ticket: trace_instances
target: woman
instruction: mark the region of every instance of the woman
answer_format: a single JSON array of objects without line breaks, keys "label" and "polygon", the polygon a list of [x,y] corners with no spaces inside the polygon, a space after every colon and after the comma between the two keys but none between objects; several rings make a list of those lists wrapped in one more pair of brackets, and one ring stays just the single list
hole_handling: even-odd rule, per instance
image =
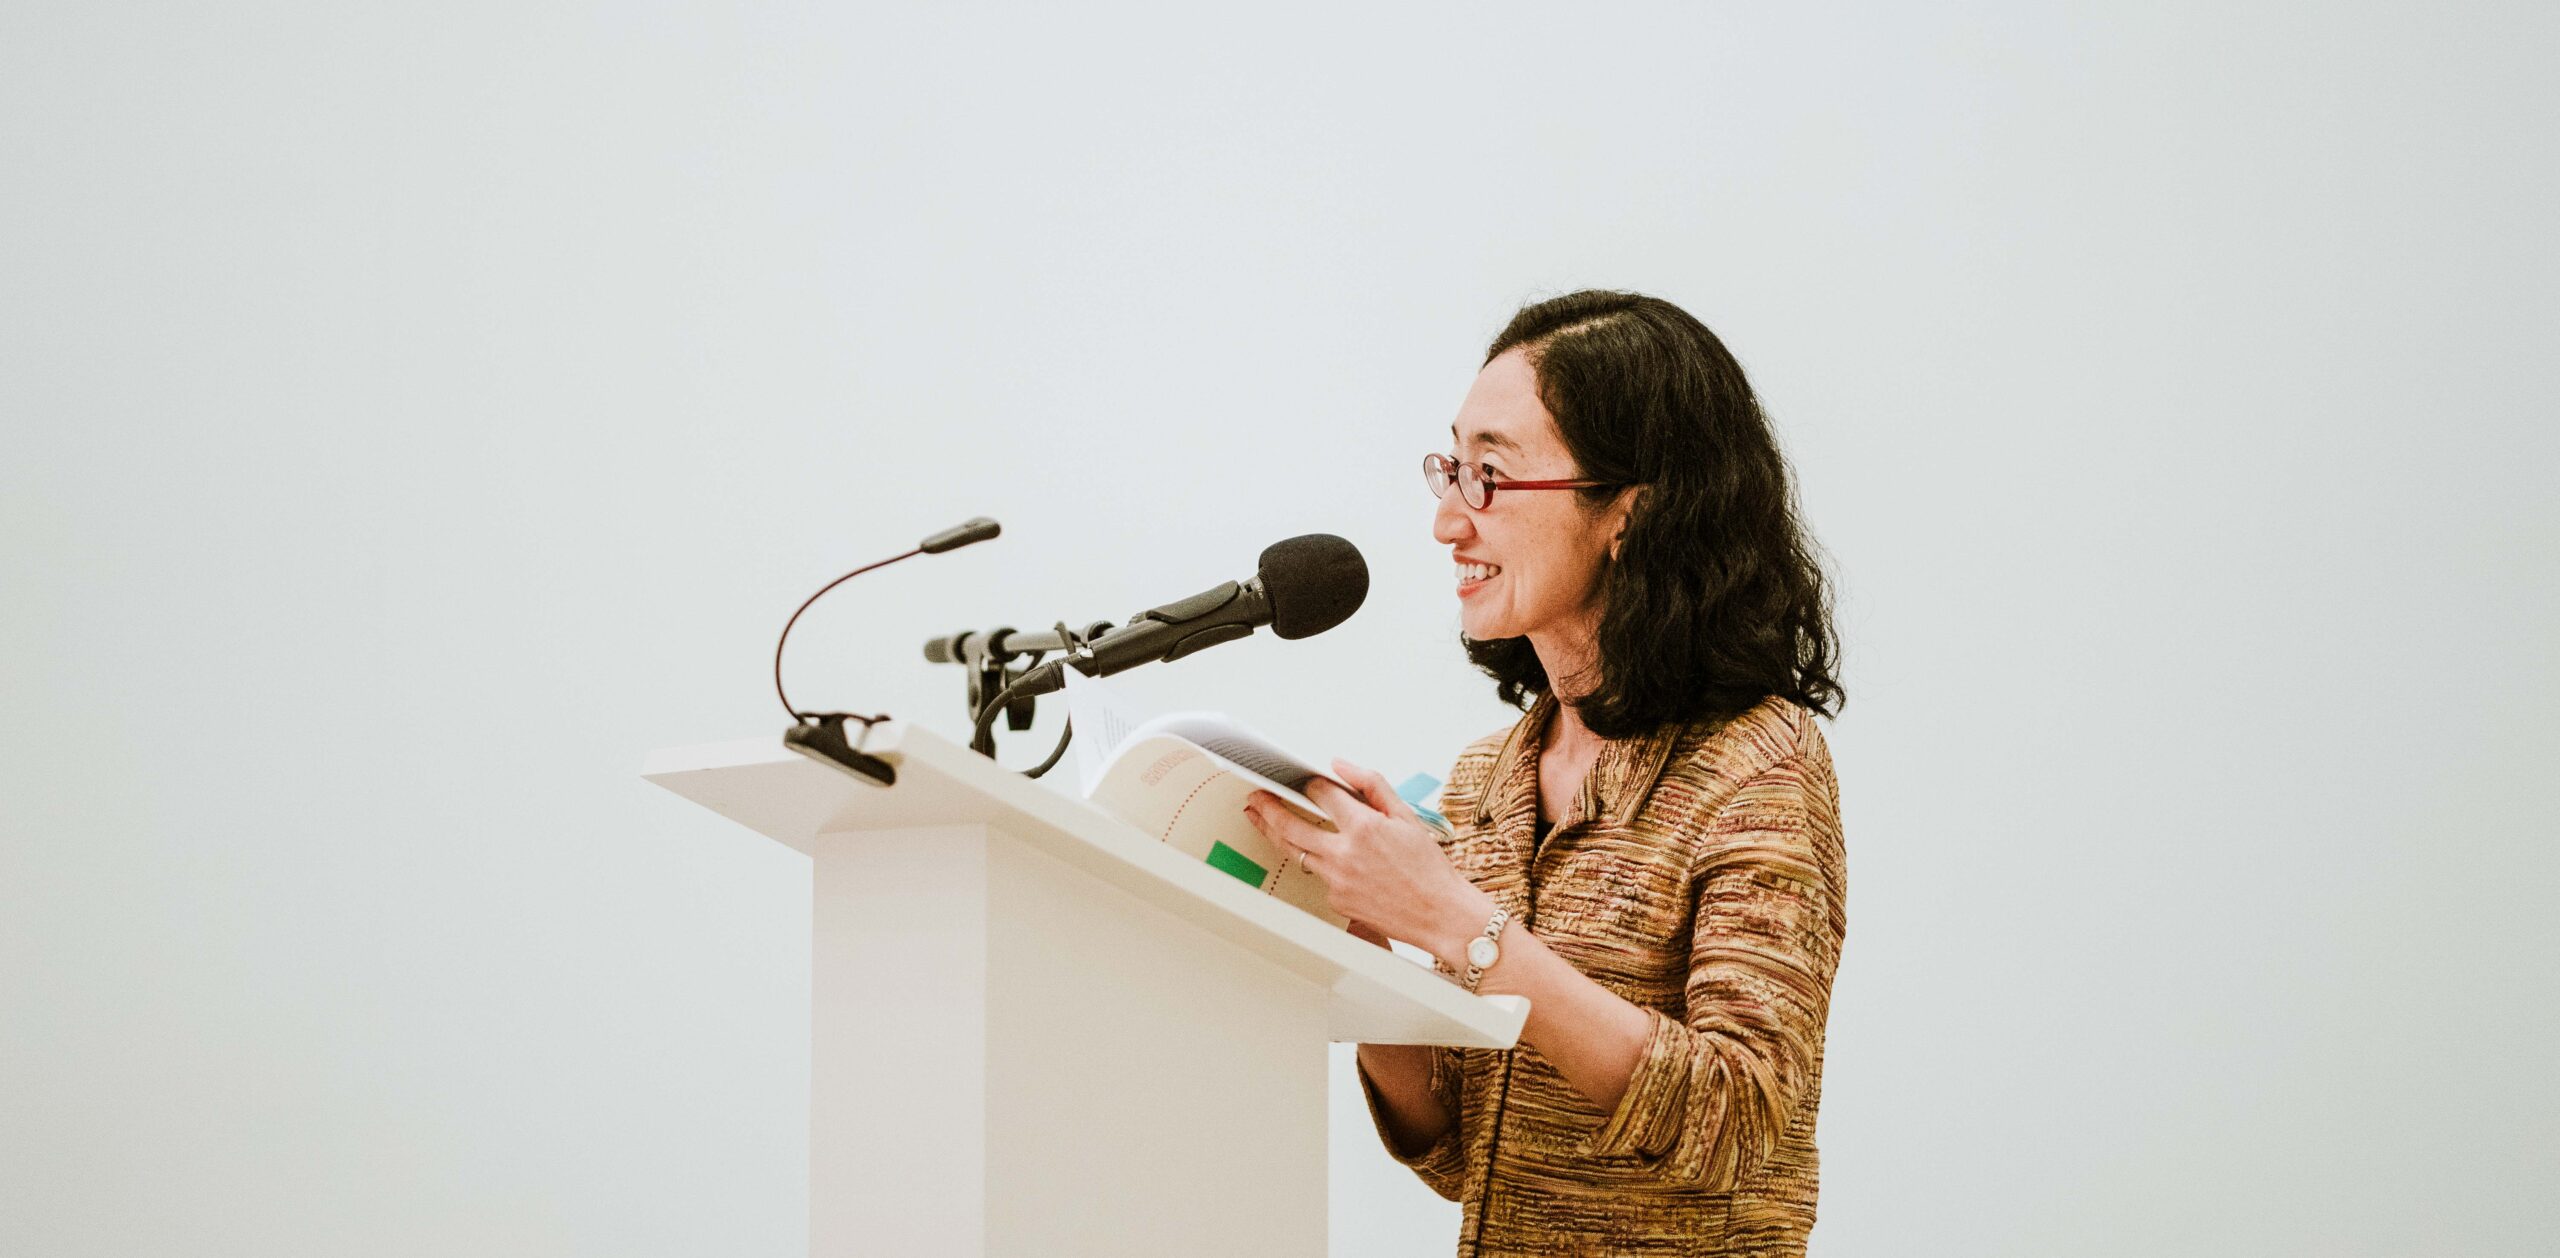
[{"label": "woman", "polygon": [[1812,718],[1840,704],[1825,586],[1795,518],[1785,466],[1741,369],[1709,329],[1667,302],[1631,294],[1584,291],[1523,308],[1496,339],[1453,424],[1454,453],[1427,459],[1436,539],[1454,548],[1465,651],[1524,717],[1465,750],[1440,798],[1448,829],[1427,826],[1374,772],[1336,761],[1350,792],[1319,782],[1314,796],[1339,826],[1312,827],[1264,794],[1247,807],[1264,834],[1297,850],[1363,939],[1422,945],[1475,991],[1530,999],[1520,1047],[1507,1051],[1361,1045],[1361,1084],[1388,1149],[1441,1195],[1465,1203],[1459,1255],[1801,1254],[1814,1219],[1817,1159],[1813,1140],[1828,997],[1844,934],[1845,863],[1830,756]]}]

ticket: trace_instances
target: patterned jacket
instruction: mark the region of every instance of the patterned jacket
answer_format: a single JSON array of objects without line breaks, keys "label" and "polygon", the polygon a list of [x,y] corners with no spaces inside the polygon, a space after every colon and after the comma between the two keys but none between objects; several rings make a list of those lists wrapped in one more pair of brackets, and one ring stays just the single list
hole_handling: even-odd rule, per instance
[{"label": "patterned jacket", "polygon": [[1835,781],[1826,743],[1805,708],[1773,696],[1725,724],[1677,726],[1604,745],[1570,811],[1539,841],[1537,772],[1552,697],[1540,700],[1513,728],[1476,741],[1457,761],[1440,801],[1452,829],[1442,841],[1455,866],[1582,973],[1652,1014],[1653,1030],[1620,1103],[1603,1113],[1527,1045],[1509,1051],[1434,1049],[1431,1085],[1456,1122],[1433,1146],[1408,1155],[1394,1147],[1370,1081],[1361,1082],[1388,1149],[1442,1196],[1464,1203],[1459,1258],[1519,1255],[1802,1255],[1815,1217],[1818,1164],[1814,1138],[1829,995],[1845,933],[1845,862]]}]

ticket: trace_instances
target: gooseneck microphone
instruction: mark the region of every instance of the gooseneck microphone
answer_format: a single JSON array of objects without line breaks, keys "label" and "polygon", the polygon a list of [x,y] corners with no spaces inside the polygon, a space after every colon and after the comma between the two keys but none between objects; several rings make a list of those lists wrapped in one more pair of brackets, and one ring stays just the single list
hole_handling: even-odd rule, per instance
[{"label": "gooseneck microphone", "polygon": [[777,697],[794,722],[782,735],[785,745],[800,753],[833,764],[863,779],[885,787],[895,784],[895,767],[862,751],[859,742],[847,739],[846,722],[860,722],[866,734],[871,726],[887,719],[887,715],[803,711],[791,703],[784,688],[782,666],[784,647],[796,622],[817,599],[856,576],[922,554],[938,554],[999,536],[1002,527],[991,518],[978,517],[926,537],[914,549],[859,567],[830,581],[805,599],[792,613],[777,638],[773,662],[773,681]]},{"label": "gooseneck microphone", "polygon": [[981,516],[927,537],[916,547],[919,552],[927,554],[938,554],[999,536],[1002,528],[994,519]]}]

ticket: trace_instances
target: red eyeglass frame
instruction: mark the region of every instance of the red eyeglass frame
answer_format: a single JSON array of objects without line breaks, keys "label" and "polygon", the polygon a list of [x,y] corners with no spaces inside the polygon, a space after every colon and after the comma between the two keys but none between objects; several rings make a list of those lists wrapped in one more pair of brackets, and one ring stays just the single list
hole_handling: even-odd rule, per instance
[{"label": "red eyeglass frame", "polygon": [[[1447,475],[1450,488],[1459,490],[1460,501],[1474,510],[1489,509],[1498,489],[1521,490],[1546,490],[1623,487],[1625,483],[1578,480],[1545,480],[1519,481],[1499,480],[1479,462],[1457,460],[1435,452],[1426,455],[1424,461],[1426,488],[1432,488],[1434,479],[1443,474]],[[1459,471],[1470,467],[1475,468],[1477,482],[1485,487],[1484,503],[1468,503]],[[1447,490],[1433,489],[1435,499],[1447,497]],[[1444,474],[1441,469],[1444,464],[1448,468]]]}]

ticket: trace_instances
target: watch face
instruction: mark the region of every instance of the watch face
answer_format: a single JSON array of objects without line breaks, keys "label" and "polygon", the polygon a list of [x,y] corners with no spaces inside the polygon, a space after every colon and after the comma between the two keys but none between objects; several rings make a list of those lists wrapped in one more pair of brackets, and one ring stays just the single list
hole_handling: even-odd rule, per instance
[{"label": "watch face", "polygon": [[1479,968],[1488,967],[1498,959],[1498,946],[1492,938],[1480,937],[1467,944],[1467,956],[1470,963]]}]

